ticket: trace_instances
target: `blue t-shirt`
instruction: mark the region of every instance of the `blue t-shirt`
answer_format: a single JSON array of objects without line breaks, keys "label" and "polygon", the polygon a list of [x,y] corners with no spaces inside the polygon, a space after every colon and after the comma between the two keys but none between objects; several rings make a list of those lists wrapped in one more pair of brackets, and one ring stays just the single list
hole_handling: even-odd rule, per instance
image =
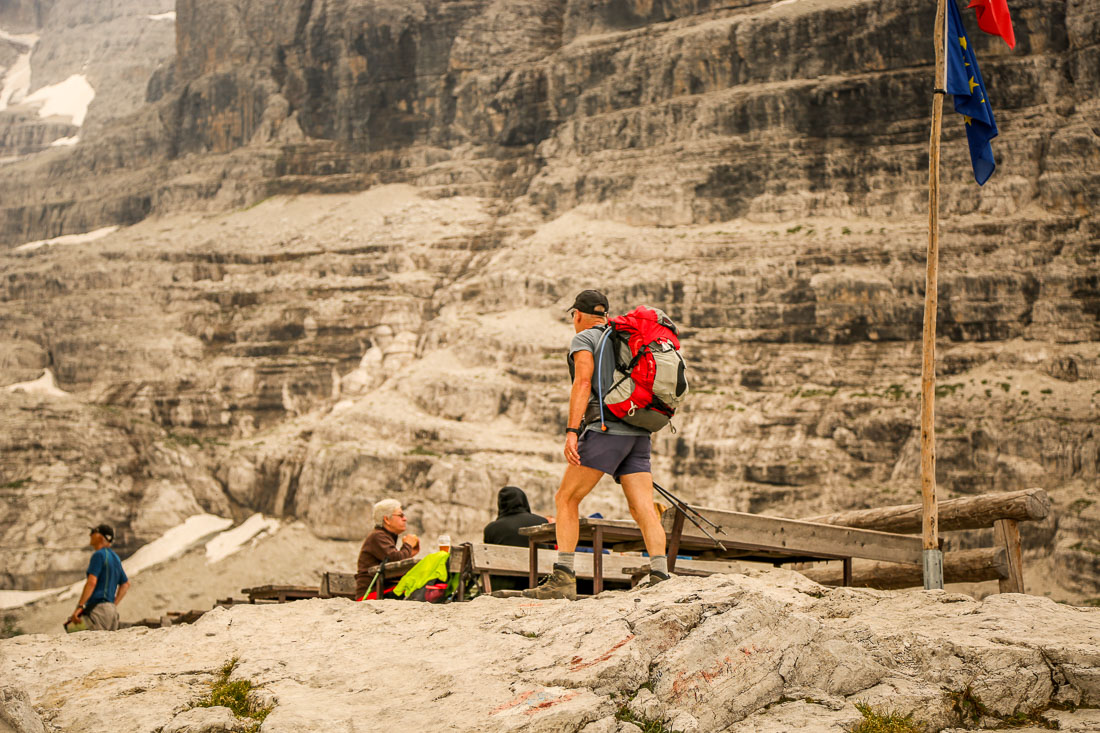
[{"label": "blue t-shirt", "polygon": [[87,569],[87,574],[96,576],[97,580],[95,588],[86,605],[87,610],[100,603],[114,603],[118,585],[128,582],[128,579],[117,554],[105,546],[93,553]]}]

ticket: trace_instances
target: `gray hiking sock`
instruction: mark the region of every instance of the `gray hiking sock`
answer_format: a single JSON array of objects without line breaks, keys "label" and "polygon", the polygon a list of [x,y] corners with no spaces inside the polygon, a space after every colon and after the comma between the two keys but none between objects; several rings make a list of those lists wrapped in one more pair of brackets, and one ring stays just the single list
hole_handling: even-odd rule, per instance
[{"label": "gray hiking sock", "polygon": [[574,574],[574,564],[575,552],[565,552],[559,551],[557,560],[554,564]]},{"label": "gray hiking sock", "polygon": [[667,555],[651,556],[651,572],[661,574],[666,577],[669,576]]}]

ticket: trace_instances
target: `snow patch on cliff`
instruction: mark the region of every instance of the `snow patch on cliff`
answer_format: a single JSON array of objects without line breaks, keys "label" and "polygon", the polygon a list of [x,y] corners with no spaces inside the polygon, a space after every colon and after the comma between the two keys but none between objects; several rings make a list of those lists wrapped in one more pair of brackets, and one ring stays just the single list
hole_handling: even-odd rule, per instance
[{"label": "snow patch on cliff", "polygon": [[257,540],[267,534],[272,534],[280,528],[280,522],[273,518],[265,518],[261,513],[255,513],[239,526],[221,533],[208,542],[205,547],[207,563],[216,563],[238,551],[244,547],[247,542]]},{"label": "snow patch on cliff", "polygon": [[71,394],[57,387],[54,375],[50,369],[46,369],[38,379],[9,385],[2,389],[7,392],[19,392],[57,397],[65,397]]},{"label": "snow patch on cliff", "polygon": [[41,88],[25,98],[24,103],[41,105],[38,112],[39,117],[62,116],[71,118],[72,124],[78,127],[82,125],[89,105],[95,96],[95,91],[83,74],[74,74],[61,82]]},{"label": "snow patch on cliff", "polygon": [[59,245],[66,245],[86,243],[98,240],[118,230],[119,226],[109,226],[81,234],[65,235],[49,239],[32,241],[21,245],[15,248],[16,251],[24,251],[37,249],[44,246]]}]

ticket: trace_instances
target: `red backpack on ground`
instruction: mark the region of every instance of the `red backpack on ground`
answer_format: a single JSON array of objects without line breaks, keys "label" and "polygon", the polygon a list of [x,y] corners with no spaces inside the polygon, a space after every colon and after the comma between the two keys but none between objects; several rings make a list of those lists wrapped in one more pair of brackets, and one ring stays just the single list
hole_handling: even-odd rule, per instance
[{"label": "red backpack on ground", "polygon": [[[679,351],[680,346],[676,325],[662,310],[640,306],[625,315],[609,319],[609,324],[597,347],[595,374],[600,405],[600,423],[604,430],[605,408],[623,422],[655,433],[669,423],[688,392],[687,367]],[[614,359],[616,378],[611,385],[601,384],[603,359]]]}]

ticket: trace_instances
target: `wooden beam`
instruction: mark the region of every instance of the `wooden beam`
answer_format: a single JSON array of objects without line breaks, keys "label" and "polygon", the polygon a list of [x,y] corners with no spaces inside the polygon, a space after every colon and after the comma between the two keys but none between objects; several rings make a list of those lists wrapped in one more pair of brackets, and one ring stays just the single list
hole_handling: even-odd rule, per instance
[{"label": "wooden beam", "polygon": [[[703,577],[715,574],[736,574],[743,573],[744,569],[740,563],[725,561],[680,560],[675,575],[682,575]],[[648,558],[633,556],[634,565],[626,564],[623,569],[624,575],[632,576],[639,573],[649,574],[651,568]]]},{"label": "wooden beam", "polygon": [[[473,545],[473,565],[475,573],[488,573],[494,575],[521,577],[528,576],[530,564],[528,548],[511,546],[477,543]],[[646,558],[636,555],[604,554],[602,558],[604,579],[616,582],[629,582],[629,575],[623,573],[623,567],[636,566],[646,562]],[[575,573],[578,578],[593,579],[593,553],[577,552],[575,556]],[[558,555],[555,550],[541,549],[538,554],[537,575],[549,574]]]},{"label": "wooden beam", "polygon": [[[1004,579],[1010,574],[1006,551],[1002,547],[995,547],[944,553],[944,579],[946,583],[973,582]],[[922,567],[906,564],[861,562],[853,564],[851,585],[858,587],[867,587],[885,590],[921,586],[923,582]],[[834,567],[822,567],[799,570],[803,575],[821,584],[838,586],[844,583],[844,569],[838,565]]]},{"label": "wooden beam", "polygon": [[[746,549],[812,558],[836,558],[855,557],[883,561],[918,564],[922,563],[922,545],[918,538],[897,534],[724,510],[697,507],[698,512],[722,529],[712,531],[713,535],[730,549]],[[697,545],[710,540],[693,525],[684,527],[682,541],[690,540]]]},{"label": "wooden beam", "polygon": [[[1051,501],[1047,493],[1039,487],[1025,490],[952,499],[939,503],[939,530],[946,531],[989,528],[998,519],[1012,519],[1018,521],[1039,521],[1050,515]],[[806,518],[805,521],[914,535],[921,532],[922,504],[908,504],[877,508],[842,512]]]},{"label": "wooden beam", "polygon": [[1022,553],[1017,520],[1003,519],[994,523],[995,546],[1004,548],[1007,558],[1009,572],[1007,577],[999,579],[999,590],[1003,593],[1025,593],[1022,570]]}]

